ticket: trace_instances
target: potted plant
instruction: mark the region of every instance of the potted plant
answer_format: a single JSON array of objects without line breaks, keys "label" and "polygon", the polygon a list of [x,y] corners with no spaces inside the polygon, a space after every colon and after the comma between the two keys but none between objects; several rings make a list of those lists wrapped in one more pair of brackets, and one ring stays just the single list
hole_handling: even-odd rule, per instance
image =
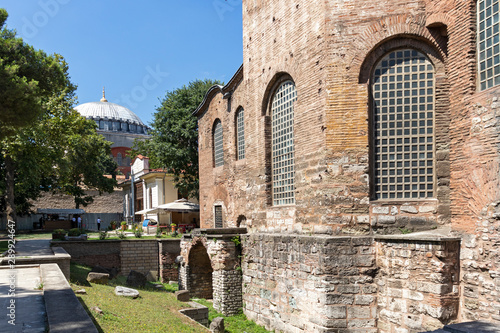
[{"label": "potted plant", "polygon": [[111,221],[110,224],[112,230],[115,230],[117,226],[117,221]]},{"label": "potted plant", "polygon": [[124,231],[125,231],[127,226],[127,222],[126,221],[122,221],[121,224],[121,230]]},{"label": "potted plant", "polygon": [[171,231],[174,232],[175,232],[176,228],[176,224],[174,223],[172,223],[171,226]]},{"label": "potted plant", "polygon": [[52,239],[55,240],[64,240],[65,234],[66,236],[66,231],[63,229],[54,229],[52,233]]}]

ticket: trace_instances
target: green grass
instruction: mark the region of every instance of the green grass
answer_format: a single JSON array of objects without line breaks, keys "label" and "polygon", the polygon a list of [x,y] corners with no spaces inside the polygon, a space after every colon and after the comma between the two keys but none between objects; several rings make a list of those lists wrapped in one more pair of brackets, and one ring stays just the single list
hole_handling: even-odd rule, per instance
[{"label": "green grass", "polygon": [[7,251],[8,247],[8,241],[6,240],[4,241],[0,241],[0,254],[1,254],[6,251]]},{"label": "green grass", "polygon": [[[85,280],[90,268],[81,265],[71,264],[71,285],[74,291],[83,288],[87,291],[85,295],[76,295],[91,317],[100,332],[191,332],[195,333],[208,331],[200,325],[195,323],[180,313],[179,310],[189,306],[185,303],[177,301],[174,293],[155,289],[152,284],[142,288],[136,288],[140,293],[140,298],[134,299],[116,296],[114,292],[115,285],[124,285],[125,277],[111,280],[108,285],[91,284]],[[91,309],[97,306],[102,310],[103,314],[98,314]]]},{"label": "green grass", "polygon": [[225,333],[239,333],[243,332],[250,333],[265,333],[269,332],[263,327],[258,325],[254,322],[248,320],[246,316],[242,313],[232,316],[226,316],[222,314],[217,312],[213,307],[213,303],[203,299],[192,299],[197,302],[209,308],[209,320],[210,322],[217,317],[223,317],[224,319]]}]

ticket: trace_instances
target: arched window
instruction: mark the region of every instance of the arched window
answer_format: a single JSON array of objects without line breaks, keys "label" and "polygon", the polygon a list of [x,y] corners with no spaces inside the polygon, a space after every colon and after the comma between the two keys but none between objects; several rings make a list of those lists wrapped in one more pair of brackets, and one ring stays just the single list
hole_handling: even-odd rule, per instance
[{"label": "arched window", "polygon": [[99,128],[100,130],[104,130],[104,120],[99,120]]},{"label": "arched window", "polygon": [[371,86],[373,105],[373,126],[372,165],[374,182],[373,187],[373,199],[420,199],[433,198],[435,194],[434,188],[435,142],[434,127],[435,69],[429,58],[417,50],[408,49],[394,51],[384,56],[377,64],[373,73]]},{"label": "arched window", "polygon": [[478,43],[479,78],[480,90],[484,90],[494,86],[500,84],[500,56],[499,5],[498,1],[484,0],[479,0],[477,3],[477,22],[478,26],[477,31],[478,35],[477,39]]},{"label": "arched window", "polygon": [[221,120],[217,119],[214,124],[213,137],[213,145],[214,165],[215,167],[222,166],[224,163],[223,152],[223,134]]},{"label": "arched window", "polygon": [[122,155],[123,154],[119,153],[117,155],[117,162],[118,166],[122,166]]},{"label": "arched window", "polygon": [[244,126],[244,109],[240,108],[237,113],[236,116],[236,156],[237,160],[240,160],[245,158],[245,147]]},{"label": "arched window", "polygon": [[295,203],[295,186],[294,182],[295,178],[294,159],[294,104],[297,98],[295,84],[291,81],[284,81],[278,88],[273,98],[271,106],[272,152],[272,191],[273,205],[283,205]]}]

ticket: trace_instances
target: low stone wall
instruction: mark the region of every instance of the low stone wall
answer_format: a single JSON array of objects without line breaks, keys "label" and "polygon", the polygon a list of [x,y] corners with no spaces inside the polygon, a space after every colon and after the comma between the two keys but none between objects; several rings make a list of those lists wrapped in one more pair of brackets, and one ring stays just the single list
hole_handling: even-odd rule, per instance
[{"label": "low stone wall", "polygon": [[376,280],[378,287],[378,306],[379,310],[378,321],[379,333],[400,332],[417,332],[437,329],[457,318],[459,305],[459,250],[460,244],[458,239],[448,238],[432,240],[416,239],[409,235],[398,239],[385,236],[376,240],[378,274]]},{"label": "low stone wall", "polygon": [[71,255],[71,261],[92,267],[97,266],[101,266],[107,268],[115,268],[119,271],[121,275],[128,275],[131,270],[137,271],[146,275],[151,272],[155,278],[159,277],[158,272],[164,282],[171,280],[177,280],[178,275],[175,263],[175,258],[180,254],[180,239],[176,239],[158,240],[129,239],[125,240],[114,240],[100,241],[96,240],[78,241],[52,241],[52,245],[63,248],[67,253]]},{"label": "low stone wall", "polygon": [[375,249],[372,237],[335,237],[265,234],[253,234],[243,238],[243,292],[244,312],[251,319],[271,330],[290,332],[323,332],[344,329],[355,332],[358,328],[363,332],[377,332],[376,324],[377,306],[377,286],[374,280],[377,270],[375,263]]},{"label": "low stone wall", "polygon": [[115,268],[121,271],[121,262],[120,258],[121,244],[121,240],[110,240],[106,241],[88,240],[86,241],[52,241],[52,245],[55,246],[64,248],[67,253],[71,255],[71,261],[80,264],[92,267],[97,266],[101,266],[107,268]]},{"label": "low stone wall", "polygon": [[121,274],[126,276],[133,270],[146,275],[150,272],[158,278],[159,263],[158,244],[157,240],[147,240],[133,239],[131,240],[121,241],[120,255],[121,257]]},{"label": "low stone wall", "polygon": [[188,302],[191,307],[191,308],[179,310],[179,312],[206,327],[208,327],[209,323],[209,312],[207,307],[195,302]]}]

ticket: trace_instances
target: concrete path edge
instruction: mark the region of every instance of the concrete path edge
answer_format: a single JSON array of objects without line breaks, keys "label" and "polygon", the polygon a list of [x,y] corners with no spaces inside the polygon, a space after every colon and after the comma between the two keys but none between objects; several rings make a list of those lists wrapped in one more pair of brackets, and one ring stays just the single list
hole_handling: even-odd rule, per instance
[{"label": "concrete path edge", "polygon": [[93,322],[77,298],[66,279],[64,275],[57,264],[53,263],[39,265],[42,277],[45,304],[49,328],[51,333],[63,332],[82,333],[94,333],[98,331]]}]

